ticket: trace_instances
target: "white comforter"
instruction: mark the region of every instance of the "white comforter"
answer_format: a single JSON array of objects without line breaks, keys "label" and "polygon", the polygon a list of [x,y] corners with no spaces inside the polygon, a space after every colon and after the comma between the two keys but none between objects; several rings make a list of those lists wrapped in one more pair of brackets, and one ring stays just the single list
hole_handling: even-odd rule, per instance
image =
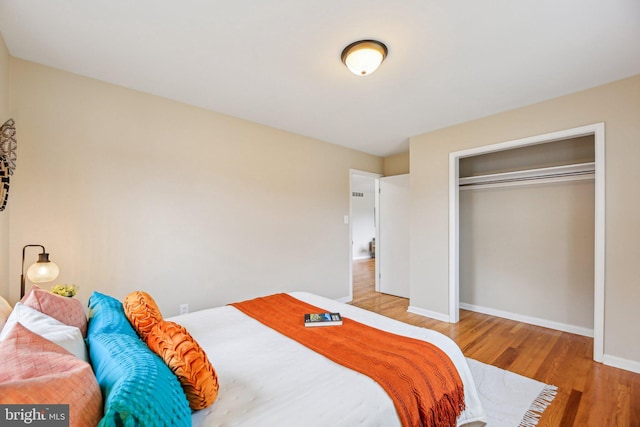
[{"label": "white comforter", "polygon": [[[372,426],[387,427],[400,426],[393,402],[379,385],[368,377],[333,362],[267,327],[231,306],[225,306],[174,317],[169,319],[185,326],[206,352],[217,373],[220,385],[218,398],[210,407],[193,413],[193,426],[305,427],[322,426],[341,427]],[[399,322],[362,309],[308,293],[295,292],[290,295],[305,302],[383,330],[431,342],[446,352],[455,364],[464,384],[466,409],[458,420],[458,425],[485,425],[485,416],[469,368],[461,351],[452,340],[440,333]]]}]

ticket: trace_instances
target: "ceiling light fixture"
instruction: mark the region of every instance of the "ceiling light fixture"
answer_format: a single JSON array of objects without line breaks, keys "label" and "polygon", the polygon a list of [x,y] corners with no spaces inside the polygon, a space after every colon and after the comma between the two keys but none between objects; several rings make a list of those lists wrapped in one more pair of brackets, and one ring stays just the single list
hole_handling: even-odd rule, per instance
[{"label": "ceiling light fixture", "polygon": [[352,73],[361,76],[369,75],[376,70],[387,56],[388,50],[384,44],[375,40],[361,40],[350,44],[343,49],[341,56],[342,61]]}]

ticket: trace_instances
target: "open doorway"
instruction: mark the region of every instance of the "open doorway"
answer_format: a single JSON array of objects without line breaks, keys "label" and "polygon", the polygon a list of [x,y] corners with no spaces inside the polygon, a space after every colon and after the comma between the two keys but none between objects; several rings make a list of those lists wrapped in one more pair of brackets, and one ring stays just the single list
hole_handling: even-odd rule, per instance
[{"label": "open doorway", "polygon": [[378,241],[379,207],[378,188],[381,175],[373,173],[355,170],[350,170],[350,236],[351,240],[350,261],[350,299],[354,299],[354,293],[359,291],[368,292],[373,290],[378,291],[378,266],[376,261],[378,248],[375,241]]}]

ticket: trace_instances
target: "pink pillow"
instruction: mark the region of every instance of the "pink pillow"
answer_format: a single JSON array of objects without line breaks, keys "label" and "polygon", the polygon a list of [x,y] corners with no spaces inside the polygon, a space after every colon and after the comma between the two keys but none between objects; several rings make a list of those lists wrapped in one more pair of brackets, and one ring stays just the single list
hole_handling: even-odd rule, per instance
[{"label": "pink pillow", "polygon": [[67,325],[78,327],[84,337],[86,337],[87,327],[87,319],[84,310],[80,301],[74,298],[60,296],[34,285],[21,300],[23,304],[39,311]]},{"label": "pink pillow", "polygon": [[31,332],[18,322],[0,346],[0,404],[69,404],[70,426],[96,426],[102,417],[102,395],[91,367],[88,363],[78,359],[56,344]]}]

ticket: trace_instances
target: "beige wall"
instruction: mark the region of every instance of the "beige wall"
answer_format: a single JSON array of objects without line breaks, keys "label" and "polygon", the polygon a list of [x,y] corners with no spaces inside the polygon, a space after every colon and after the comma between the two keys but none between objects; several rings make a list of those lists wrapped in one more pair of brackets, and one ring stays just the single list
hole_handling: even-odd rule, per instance
[{"label": "beige wall", "polygon": [[[11,195],[8,204],[4,211],[0,212],[0,296],[9,299],[9,215],[11,202]],[[10,57],[1,34],[0,37],[0,125],[10,118],[9,97],[9,83]],[[16,278],[16,287],[19,282]]]},{"label": "beige wall", "polygon": [[409,173],[410,160],[409,157],[409,152],[404,152],[406,153],[402,153],[390,156],[384,158],[384,176],[389,176],[405,174]]},{"label": "beige wall", "polygon": [[[43,243],[62,270],[58,282],[80,285],[79,297],[85,301],[94,289],[121,298],[134,289],[149,290],[167,316],[176,314],[180,303],[189,303],[192,310],[278,291],[309,290],[335,299],[349,295],[349,233],[343,217],[349,213],[349,168],[382,173],[383,159],[319,141],[19,60],[12,58],[12,96],[16,122],[20,125],[20,165],[16,172],[11,221],[11,277],[19,276],[19,248],[26,242]],[[12,300],[17,300],[17,285],[11,288]]]},{"label": "beige wall", "polygon": [[[594,179],[586,181],[567,181],[542,183],[532,180],[527,186],[498,184],[484,188],[466,187],[459,192],[460,255],[459,262],[459,279],[460,303],[475,305],[479,311],[503,311],[508,316],[525,316],[537,318],[545,324],[552,322],[564,329],[589,334],[594,328]],[[591,135],[473,156],[459,159],[459,172],[462,177],[590,162],[595,161],[595,137]]]},{"label": "beige wall", "polygon": [[569,328],[579,328],[585,332],[594,328],[594,180],[464,190],[459,192],[460,255],[459,264],[460,302],[482,307],[559,323]]},{"label": "beige wall", "polygon": [[640,153],[640,75],[630,78],[548,101],[414,137],[410,140],[411,160],[411,305],[440,313],[448,313],[448,157],[451,152],[602,122],[606,123],[606,241],[605,328],[604,347],[605,355],[627,360],[640,366],[640,340],[629,338],[636,336],[635,325],[640,324],[640,311],[636,308],[640,297],[640,288],[635,266],[640,256],[640,200],[637,196],[637,184],[640,180],[640,169],[637,165]]}]

